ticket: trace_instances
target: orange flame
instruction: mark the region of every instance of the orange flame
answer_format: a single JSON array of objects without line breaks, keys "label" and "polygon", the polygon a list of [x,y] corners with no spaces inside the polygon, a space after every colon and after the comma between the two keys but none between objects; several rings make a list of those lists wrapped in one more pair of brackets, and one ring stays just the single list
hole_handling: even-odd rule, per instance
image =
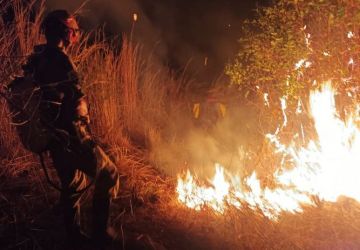
[{"label": "orange flame", "polygon": [[[223,213],[228,205],[241,210],[242,204],[247,204],[249,208],[261,210],[266,217],[276,220],[282,211],[294,213],[302,212],[302,208],[305,204],[315,206],[312,197],[316,196],[322,200],[335,203],[340,196],[350,197],[360,202],[360,191],[358,187],[360,172],[360,131],[356,124],[359,119],[358,112],[349,116],[345,122],[339,118],[335,105],[335,91],[332,87],[330,82],[326,82],[321,89],[310,93],[310,102],[311,114],[314,120],[315,127],[318,137],[317,141],[311,140],[306,147],[296,148],[292,142],[288,146],[281,143],[278,137],[279,127],[275,134],[267,134],[266,138],[274,145],[274,154],[281,154],[290,158],[293,165],[291,170],[286,169],[283,162],[278,171],[273,174],[278,186],[274,189],[262,188],[255,172],[249,177],[243,178],[239,176],[225,175],[225,170],[217,163],[215,167],[216,172],[209,188],[197,184],[190,172],[188,171],[185,178],[179,176],[177,189],[179,201],[183,203],[190,208],[200,210],[205,206],[209,207],[218,212]],[[284,122],[282,127],[286,126],[287,120],[285,111],[286,107],[285,99],[281,100]]]},{"label": "orange flame", "polygon": [[138,19],[138,15],[139,14],[135,13],[133,15],[133,20],[135,23]]}]

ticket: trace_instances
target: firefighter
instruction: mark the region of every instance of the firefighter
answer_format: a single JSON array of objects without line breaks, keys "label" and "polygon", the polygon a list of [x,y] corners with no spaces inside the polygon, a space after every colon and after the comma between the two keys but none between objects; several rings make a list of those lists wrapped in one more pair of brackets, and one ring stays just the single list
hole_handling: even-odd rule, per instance
[{"label": "firefighter", "polygon": [[43,95],[40,106],[40,113],[44,122],[56,131],[48,147],[55,168],[61,183],[60,203],[63,211],[65,227],[70,242],[74,244],[82,244],[89,239],[81,232],[80,227],[74,219],[81,194],[79,190],[83,188],[84,180],[90,179],[94,184],[93,205],[92,203],[93,223],[92,238],[94,243],[102,246],[112,240],[112,236],[107,231],[107,225],[111,193],[118,185],[119,175],[115,166],[100,147],[96,145],[90,133],[89,126],[90,120],[85,96],[81,88],[79,78],[75,67],[66,52],[68,48],[78,42],[80,36],[78,22],[65,10],[54,10],[47,15],[42,24],[42,30],[46,39],[46,44],[35,46],[33,54],[29,58],[27,63],[23,68],[25,75],[31,75],[42,91]]}]

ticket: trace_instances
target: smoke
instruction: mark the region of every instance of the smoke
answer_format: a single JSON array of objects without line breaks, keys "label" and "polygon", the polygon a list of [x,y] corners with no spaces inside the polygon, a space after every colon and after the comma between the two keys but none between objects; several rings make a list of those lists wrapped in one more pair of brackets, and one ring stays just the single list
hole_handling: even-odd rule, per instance
[{"label": "smoke", "polygon": [[[168,121],[166,130],[161,140],[152,142],[151,155],[152,161],[157,163],[164,171],[170,175],[175,176],[183,170],[189,169],[194,172],[199,176],[205,177],[209,177],[213,176],[215,163],[219,163],[223,166],[230,172],[242,175],[246,172],[250,172],[254,166],[254,161],[257,156],[253,154],[258,151],[264,139],[263,135],[259,133],[259,122],[257,114],[258,112],[254,106],[245,105],[240,99],[225,102],[221,101],[215,102],[204,101],[200,103],[200,111],[196,119],[190,111],[186,112],[174,112]],[[219,109],[220,105],[226,108],[226,115],[222,116]],[[231,100],[231,96],[224,96],[225,99]]]},{"label": "smoke", "polygon": [[[81,14],[84,28],[91,29],[104,25],[107,33],[113,35],[118,35],[123,33],[130,34],[144,46],[144,50],[155,55],[159,62],[173,69],[177,70],[186,68],[187,73],[200,82],[204,82],[208,85],[223,72],[224,66],[236,55],[237,41],[240,36],[242,20],[253,16],[253,11],[258,4],[266,4],[269,0],[246,1],[230,0],[223,1],[219,0],[212,1],[202,0],[193,1],[181,0],[169,0],[165,1],[155,0],[89,0],[83,9]],[[48,9],[64,8],[74,12],[86,0],[47,0]],[[133,18],[135,12],[138,16],[138,21],[134,23]]]},{"label": "smoke", "polygon": [[[252,10],[256,5],[256,1],[242,1],[232,0],[220,1],[152,0],[93,0],[88,2],[82,10],[81,15],[82,26],[89,30],[105,25],[105,30],[108,35],[120,35],[124,33],[129,35],[143,46],[142,53],[151,54],[155,65],[160,68],[164,66],[177,70],[186,68],[186,73],[195,79],[194,85],[208,86],[216,77],[222,73],[226,63],[236,55],[237,41],[240,35],[242,19],[252,16]],[[174,110],[163,131],[160,139],[152,142],[151,155],[152,160],[168,173],[174,175],[184,168],[196,169],[197,174],[211,177],[214,163],[221,163],[233,172],[244,171],[244,163],[249,156],[244,152],[260,138],[253,132],[258,130],[256,126],[256,117],[248,115],[256,112],[240,106],[239,102],[226,103],[227,114],[224,118],[217,117],[214,121],[211,114],[206,114],[205,110],[217,113],[218,105],[229,97],[224,96],[221,102],[210,103],[203,100],[207,97],[197,97],[194,102],[200,102],[200,118],[195,119],[191,112],[191,108],[182,111]],[[79,8],[84,0],[47,0],[47,9],[65,8],[72,12]],[[138,18],[136,23],[132,17],[135,12]]]}]

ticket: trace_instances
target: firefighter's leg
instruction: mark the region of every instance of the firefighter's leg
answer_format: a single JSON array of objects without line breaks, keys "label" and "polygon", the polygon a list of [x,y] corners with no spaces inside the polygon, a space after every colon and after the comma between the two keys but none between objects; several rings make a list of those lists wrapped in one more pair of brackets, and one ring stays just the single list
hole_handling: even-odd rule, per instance
[{"label": "firefighter's leg", "polygon": [[90,129],[86,122],[78,121],[73,123],[74,125],[79,143],[77,148],[75,149],[78,153],[80,157],[77,166],[81,170],[89,176],[95,179],[95,183],[93,199],[93,235],[95,242],[102,244],[107,236],[107,223],[109,215],[110,197],[110,190],[112,189],[116,191],[116,187],[118,182],[118,173],[116,167],[113,163],[101,148],[95,144],[91,138]]},{"label": "firefighter's leg", "polygon": [[80,194],[76,192],[79,189],[86,183],[85,174],[75,169],[71,164],[72,161],[71,156],[67,151],[60,148],[60,147],[50,151],[53,162],[61,183],[61,188],[60,201],[63,213],[64,219],[65,229],[71,241],[78,240],[81,235],[79,226],[75,219],[77,210],[79,203],[80,198]]},{"label": "firefighter's leg", "polygon": [[65,185],[62,185],[64,189],[65,190],[61,192],[61,201],[63,209],[65,228],[67,233],[70,238],[76,238],[80,232],[80,228],[75,218],[78,207],[78,203],[80,196],[76,192],[76,188],[72,188],[72,187],[65,188]]},{"label": "firefighter's leg", "polygon": [[114,164],[104,152],[101,148],[97,146],[94,150],[97,160],[97,167],[98,167],[95,181],[95,185],[93,201],[93,233],[94,237],[101,241],[106,240],[107,234],[106,230],[109,214],[110,199],[112,193],[116,195],[118,191],[119,185],[119,175],[116,167]]}]

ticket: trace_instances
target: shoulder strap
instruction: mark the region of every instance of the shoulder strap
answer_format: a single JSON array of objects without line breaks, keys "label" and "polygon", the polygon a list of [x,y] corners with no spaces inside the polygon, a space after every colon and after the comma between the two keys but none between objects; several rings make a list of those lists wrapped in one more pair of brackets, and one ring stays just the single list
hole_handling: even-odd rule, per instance
[{"label": "shoulder strap", "polygon": [[[64,189],[55,184],[50,178],[50,177],[46,168],[46,167],[43,155],[42,153],[39,153],[40,162],[42,167],[45,174],[46,179],[50,186],[51,186],[60,192],[64,191]],[[84,192],[92,186],[94,182],[94,178],[87,186],[82,189],[76,191],[75,193],[76,193],[80,194]]]}]

